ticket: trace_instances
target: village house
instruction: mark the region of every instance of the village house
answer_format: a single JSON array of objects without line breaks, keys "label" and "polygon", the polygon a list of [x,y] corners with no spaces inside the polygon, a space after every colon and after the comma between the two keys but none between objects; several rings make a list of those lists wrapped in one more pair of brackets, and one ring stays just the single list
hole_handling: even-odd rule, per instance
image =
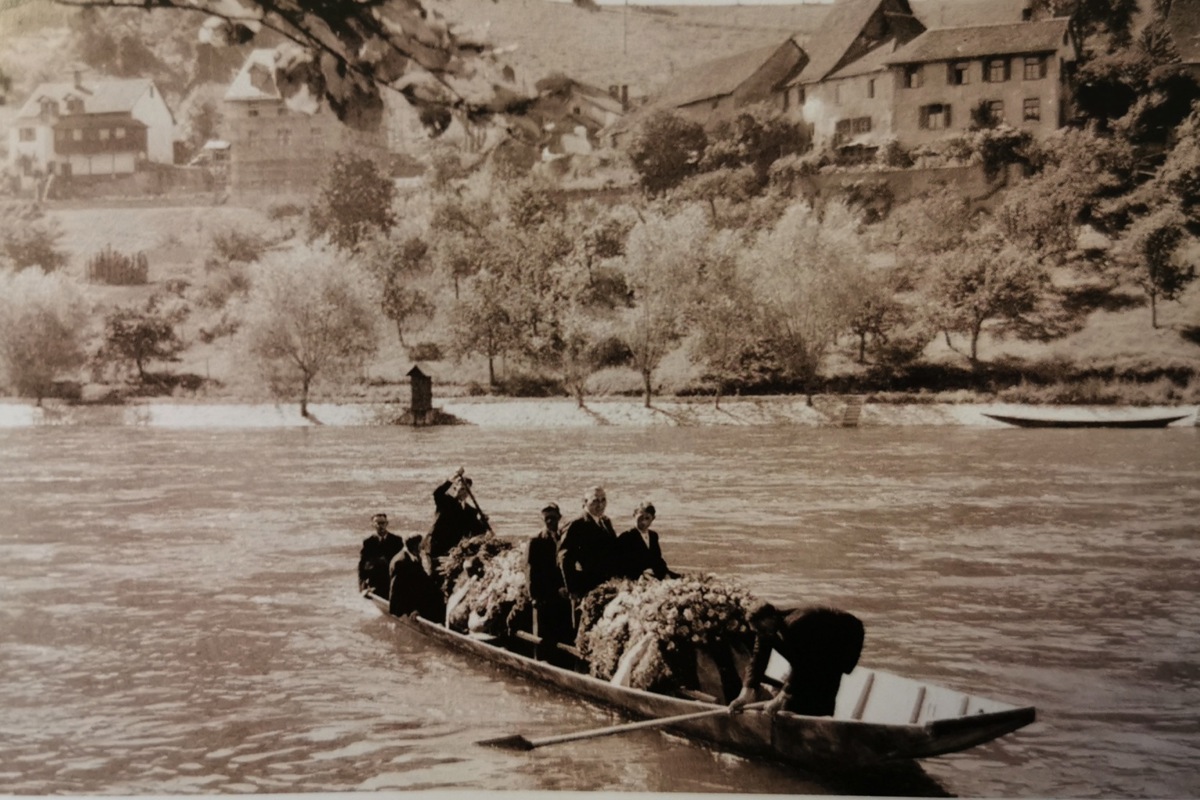
[{"label": "village house", "polygon": [[886,62],[896,50],[923,32],[925,28],[914,15],[907,0],[842,0],[832,7],[820,30],[803,45],[808,58],[803,70],[779,87],[774,101],[781,109],[809,125],[814,142],[844,145],[852,141],[864,143],[890,130],[893,95],[890,69]]},{"label": "village house", "polygon": [[893,137],[905,146],[925,144],[968,129],[974,123],[1003,123],[1041,138],[1064,125],[1069,111],[1068,83],[1075,57],[1066,17],[998,25],[927,30],[885,60],[892,69],[894,97],[891,124]]},{"label": "village house", "polygon": [[228,185],[232,192],[261,192],[305,195],[315,191],[327,172],[335,154],[348,150],[386,162],[387,133],[385,127],[372,131],[362,131],[342,123],[324,106],[312,113],[290,109],[277,87],[275,79],[275,50],[257,49],[251,52],[224,95],[224,125],[228,149]]},{"label": "village house", "polygon": [[20,175],[107,176],[133,173],[146,163],[171,164],[174,159],[175,120],[170,109],[153,80],[88,78],[76,70],[71,81],[39,84],[17,114],[9,131],[9,164]]},{"label": "village house", "polygon": [[563,155],[587,155],[592,153],[599,142],[598,138],[600,131],[614,125],[623,118],[628,107],[628,87],[614,86],[607,91],[562,75],[553,75],[537,82],[538,99],[531,107],[530,114],[539,118],[542,129],[538,135],[543,142],[543,160]]},{"label": "village house", "polygon": [[658,112],[667,111],[696,122],[710,129],[734,117],[737,112],[754,105],[770,101],[780,85],[803,68],[807,60],[805,52],[792,37],[782,42],[706,63],[677,73],[656,97],[609,129],[606,134],[613,145],[621,147],[638,124]]}]

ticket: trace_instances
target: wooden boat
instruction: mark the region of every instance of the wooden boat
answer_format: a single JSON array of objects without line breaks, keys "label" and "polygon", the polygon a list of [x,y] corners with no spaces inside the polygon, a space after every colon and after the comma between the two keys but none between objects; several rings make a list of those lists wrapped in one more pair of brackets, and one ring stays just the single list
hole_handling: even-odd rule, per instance
[{"label": "wooden boat", "polygon": [[1060,409],[1039,413],[1005,414],[989,412],[981,412],[986,416],[997,421],[1021,427],[1032,428],[1128,428],[1132,429],[1155,428],[1163,428],[1190,415],[1186,413],[1157,414],[1152,416],[1139,416],[1119,415],[1088,410],[1089,416],[1078,416],[1078,412],[1073,410],[1064,414]]},{"label": "wooden boat", "polygon": [[[848,767],[884,765],[961,751],[998,738],[1034,722],[1035,708],[1019,707],[906,678],[860,665],[843,679],[833,717],[811,717],[782,712],[773,719],[760,713],[724,714],[679,723],[668,729],[734,752],[783,760],[809,767]],[[665,717],[720,708],[715,703],[663,695],[618,685],[523,655],[520,639],[509,642],[488,636],[462,634],[415,616],[399,617],[389,614],[387,601],[374,595],[367,595],[397,627],[417,632],[440,644],[498,664],[520,675],[611,707],[633,718]]]}]

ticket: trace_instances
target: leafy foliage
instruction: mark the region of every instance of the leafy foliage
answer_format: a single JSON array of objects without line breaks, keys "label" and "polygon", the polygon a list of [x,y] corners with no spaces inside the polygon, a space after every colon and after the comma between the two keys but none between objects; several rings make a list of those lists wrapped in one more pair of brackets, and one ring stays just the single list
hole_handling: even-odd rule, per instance
[{"label": "leafy foliage", "polygon": [[54,220],[46,221],[39,206],[28,204],[8,204],[0,218],[0,254],[9,265],[19,271],[36,265],[49,273],[67,264],[67,256],[58,248],[63,234]]},{"label": "leafy foliage", "polygon": [[152,295],[143,308],[117,308],[105,317],[104,341],[99,355],[101,361],[118,364],[132,361],[139,382],[146,383],[148,376],[146,369],[151,361],[178,362],[178,354],[186,347],[175,328],[187,315],[186,307],[177,305],[171,307],[158,295]]},{"label": "leafy foliage", "polygon": [[708,140],[703,128],[700,124],[662,110],[646,120],[638,130],[628,148],[628,152],[641,184],[648,194],[657,195],[680,184],[684,179],[698,171]]},{"label": "leafy foliage", "polygon": [[338,265],[330,253],[315,251],[267,261],[251,292],[248,320],[243,330],[248,351],[259,365],[269,388],[278,396],[299,399],[301,416],[307,417],[310,392],[319,382],[340,385],[360,372],[365,359],[376,351],[377,341],[371,302],[365,289],[368,280],[349,265]]},{"label": "leafy foliage", "polygon": [[395,185],[389,177],[382,173],[377,163],[369,158],[348,153],[341,153],[336,156],[310,213],[310,228],[314,237],[327,236],[332,243],[343,250],[354,250],[362,240],[375,231],[387,232],[396,222],[392,207],[396,192]]},{"label": "leafy foliage", "polygon": [[84,338],[87,321],[86,304],[78,288],[61,275],[49,275],[38,269],[27,269],[15,274],[0,273],[0,368],[7,382],[20,396],[36,398],[38,405],[51,393],[56,378],[83,365],[85,361]]}]

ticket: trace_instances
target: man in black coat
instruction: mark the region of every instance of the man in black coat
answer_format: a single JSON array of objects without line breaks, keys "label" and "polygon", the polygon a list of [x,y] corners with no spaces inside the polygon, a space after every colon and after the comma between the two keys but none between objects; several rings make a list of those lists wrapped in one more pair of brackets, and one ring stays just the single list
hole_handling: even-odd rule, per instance
[{"label": "man in black coat", "polygon": [[763,709],[769,715],[784,709],[800,715],[833,716],[842,674],[849,674],[857,664],[864,642],[864,626],[853,614],[830,608],[779,609],[768,603],[762,603],[750,611],[748,620],[756,635],[752,658],[744,679],[742,692],[729,704],[730,712],[737,712],[754,699],[773,649],[789,663],[791,669],[780,691]]},{"label": "man in black coat", "polygon": [[561,513],[557,504],[550,503],[542,509],[543,529],[528,542],[526,565],[526,577],[533,608],[533,633],[543,641],[535,647],[536,658],[567,667],[572,666],[571,659],[557,647],[557,643],[568,643],[574,638],[570,603],[556,556],[560,536],[559,529]]},{"label": "man in black coat", "polygon": [[568,524],[564,530],[557,549],[557,560],[566,588],[575,608],[592,589],[610,579],[623,575],[619,559],[616,535],[611,522],[604,514],[607,502],[604,488],[597,486],[590,489],[583,498],[583,514]]},{"label": "man in black coat", "polygon": [[371,517],[376,529],[374,534],[363,541],[358,566],[359,591],[370,591],[386,599],[389,594],[389,566],[392,560],[406,546],[402,538],[388,531],[388,516],[384,513],[378,513]]},{"label": "man in black coat", "polygon": [[467,503],[472,483],[460,467],[451,478],[440,485],[433,492],[436,511],[434,521],[429,533],[423,541],[422,554],[428,573],[441,583],[440,562],[461,540],[485,533],[489,528],[487,519],[478,508]]},{"label": "man in black coat", "polygon": [[680,576],[668,568],[662,555],[658,534],[650,528],[656,516],[656,509],[651,503],[642,503],[634,511],[635,526],[618,536],[618,556],[624,575],[633,581],[645,573],[649,573],[659,580],[669,577],[676,578]]},{"label": "man in black coat", "polygon": [[392,560],[389,566],[390,575],[389,612],[398,616],[415,613],[424,618],[440,624],[444,622],[446,614],[445,602],[440,586],[425,572],[418,555],[421,537],[416,535],[408,541],[405,546]]}]

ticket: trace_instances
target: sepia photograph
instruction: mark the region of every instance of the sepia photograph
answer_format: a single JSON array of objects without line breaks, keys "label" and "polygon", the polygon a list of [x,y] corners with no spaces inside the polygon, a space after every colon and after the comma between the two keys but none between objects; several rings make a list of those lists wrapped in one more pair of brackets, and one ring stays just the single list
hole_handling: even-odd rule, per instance
[{"label": "sepia photograph", "polygon": [[467,794],[1036,798],[1200,798],[1200,0],[0,0],[0,797]]}]

